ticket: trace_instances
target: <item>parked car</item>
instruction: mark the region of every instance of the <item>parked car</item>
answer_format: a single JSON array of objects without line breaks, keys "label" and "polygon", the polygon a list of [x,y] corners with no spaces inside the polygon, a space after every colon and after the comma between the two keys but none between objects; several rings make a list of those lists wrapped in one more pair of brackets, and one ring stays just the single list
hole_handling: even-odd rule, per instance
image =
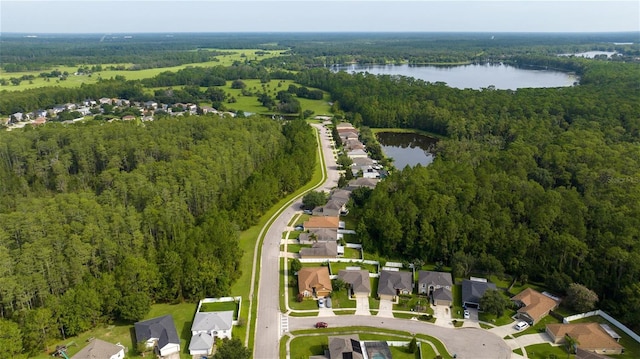
[{"label": "parked car", "polygon": [[311,215],[313,214],[312,210],[306,209],[302,212],[305,214]]},{"label": "parked car", "polygon": [[520,331],[526,329],[529,325],[528,323],[524,321],[520,321],[513,327],[517,330]]},{"label": "parked car", "polygon": [[304,229],[305,228],[301,225],[298,225],[294,227],[294,230],[299,231],[303,231]]},{"label": "parked car", "polygon": [[331,302],[331,298],[327,297],[325,300],[325,306],[326,308],[330,308],[332,307]]},{"label": "parked car", "polygon": [[319,308],[324,308],[324,298],[319,298],[318,300],[318,304]]},{"label": "parked car", "polygon": [[468,310],[464,310],[463,315],[464,319],[469,319],[470,317],[470,312]]},{"label": "parked car", "polygon": [[329,325],[325,322],[317,322],[315,325],[316,328],[327,328],[328,326]]}]

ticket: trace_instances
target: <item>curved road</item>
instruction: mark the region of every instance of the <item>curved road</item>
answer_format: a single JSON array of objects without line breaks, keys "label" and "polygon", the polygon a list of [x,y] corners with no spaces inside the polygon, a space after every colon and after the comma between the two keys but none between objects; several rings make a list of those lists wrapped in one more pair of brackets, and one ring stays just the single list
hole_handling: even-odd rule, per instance
[{"label": "curved road", "polygon": [[[299,210],[301,202],[300,197],[286,208],[271,225],[264,238],[259,272],[260,278],[258,286],[258,302],[254,344],[253,357],[257,359],[272,359],[279,358],[280,318],[279,298],[285,294],[279,287],[279,253],[282,234],[295,212]],[[380,327],[430,335],[441,340],[449,352],[461,359],[470,358],[485,359],[509,359],[512,351],[503,339],[486,330],[474,328],[451,329],[423,322],[391,318],[381,318],[373,316],[341,316],[322,318],[331,327],[341,327],[348,321],[349,325]],[[329,138],[330,131],[321,125],[313,124],[319,133],[327,174],[326,182],[315,190],[329,191],[337,185],[339,174]],[[289,331],[312,328],[319,318],[313,317],[288,317]]]},{"label": "curved road", "polygon": [[[286,208],[271,225],[264,238],[259,272],[260,278],[258,289],[258,303],[253,357],[257,359],[273,359],[279,357],[279,342],[280,338],[279,327],[280,318],[279,297],[285,294],[279,287],[279,252],[282,235],[295,212],[299,210],[301,203],[301,197]],[[339,174],[329,139],[330,131],[321,125],[313,124],[314,128],[318,129],[327,173],[327,177],[323,185],[315,190],[329,191],[338,184]]]}]

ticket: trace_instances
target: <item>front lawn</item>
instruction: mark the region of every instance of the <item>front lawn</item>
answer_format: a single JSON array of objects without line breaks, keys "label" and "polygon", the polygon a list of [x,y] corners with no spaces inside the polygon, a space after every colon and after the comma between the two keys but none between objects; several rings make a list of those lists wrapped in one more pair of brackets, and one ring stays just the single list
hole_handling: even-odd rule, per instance
[{"label": "front lawn", "polygon": [[292,253],[299,253],[300,249],[303,248],[311,248],[311,245],[303,244],[287,244],[287,252]]},{"label": "front lawn", "polygon": [[344,289],[337,291],[333,291],[331,294],[331,303],[333,308],[356,308],[356,300],[350,300],[348,294],[348,289],[344,288]]},{"label": "front lawn", "polygon": [[563,359],[568,358],[570,359],[575,358],[575,355],[568,355],[567,351],[564,348],[564,346],[553,346],[547,343],[543,343],[541,344],[537,344],[525,347],[527,354],[528,358],[533,359],[552,359],[550,358]]},{"label": "front lawn", "polygon": [[503,315],[499,317],[497,317],[493,314],[482,312],[478,312],[479,320],[490,323],[494,325],[499,326],[506,325],[515,321],[511,317],[515,315],[516,311],[512,309],[506,309]]},{"label": "front lawn", "polygon": [[393,305],[393,310],[406,311],[414,311],[417,313],[422,313],[433,314],[433,310],[429,304],[429,299],[425,296],[413,295],[409,297],[405,296],[400,296],[398,303]]}]

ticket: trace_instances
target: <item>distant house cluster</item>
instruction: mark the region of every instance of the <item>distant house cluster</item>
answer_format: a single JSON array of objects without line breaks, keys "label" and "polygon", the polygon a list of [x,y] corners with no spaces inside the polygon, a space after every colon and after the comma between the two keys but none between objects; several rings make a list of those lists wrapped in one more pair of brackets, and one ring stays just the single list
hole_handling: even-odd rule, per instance
[{"label": "distant house cluster", "polygon": [[37,126],[44,124],[65,112],[75,115],[76,117],[62,121],[62,123],[73,123],[83,120],[85,116],[94,115],[105,114],[107,106],[109,106],[109,111],[124,111],[128,113],[120,117],[112,117],[110,121],[117,120],[130,121],[138,118],[143,121],[153,121],[155,113],[163,113],[172,116],[181,116],[187,113],[192,114],[216,114],[222,117],[236,117],[234,112],[219,111],[209,106],[201,106],[191,103],[180,103],[166,104],[153,101],[140,102],[119,98],[108,98],[104,97],[97,100],[87,99],[78,103],[69,103],[56,105],[48,109],[40,109],[29,112],[17,112],[12,114],[8,117],[0,118],[0,125],[6,126],[8,130],[16,128],[21,128],[27,125]]},{"label": "distant house cluster", "polygon": [[340,123],[335,127],[343,144],[343,146],[347,156],[352,160],[351,170],[354,178],[377,179],[384,178],[387,174],[378,163],[370,158],[364,145],[359,141],[359,130],[355,128],[349,123]]}]

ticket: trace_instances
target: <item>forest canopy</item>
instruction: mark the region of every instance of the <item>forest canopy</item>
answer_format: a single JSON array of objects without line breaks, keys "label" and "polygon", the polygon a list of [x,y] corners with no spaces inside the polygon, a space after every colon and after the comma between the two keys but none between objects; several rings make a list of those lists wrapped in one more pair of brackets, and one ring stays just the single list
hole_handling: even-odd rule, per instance
[{"label": "forest canopy", "polygon": [[280,198],[308,181],[314,168],[316,142],[310,126],[300,119],[284,123],[268,119],[223,119],[217,116],[191,116],[178,119],[157,120],[143,125],[119,122],[104,124],[92,122],[67,126],[53,124],[23,131],[0,133],[0,227],[0,315],[19,324],[23,333],[23,347],[28,352],[38,351],[49,338],[76,335],[105,320],[118,319],[133,321],[143,318],[152,302],[170,302],[228,295],[229,287],[241,273],[239,265],[242,252],[238,245],[238,232],[251,225]]}]

